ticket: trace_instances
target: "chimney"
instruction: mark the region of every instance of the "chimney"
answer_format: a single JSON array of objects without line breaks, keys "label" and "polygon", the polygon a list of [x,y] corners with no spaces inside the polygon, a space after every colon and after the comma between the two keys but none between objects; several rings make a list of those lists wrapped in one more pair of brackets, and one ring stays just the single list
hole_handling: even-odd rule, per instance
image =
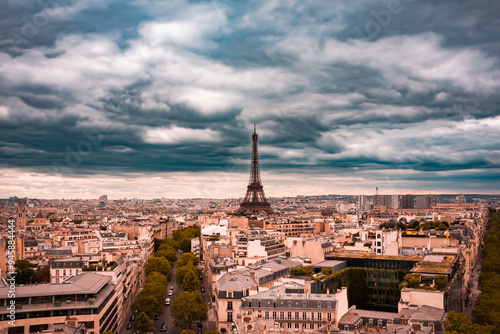
[{"label": "chimney", "polygon": [[251,271],[250,274],[250,275],[255,282],[257,282],[255,275],[255,271]]}]

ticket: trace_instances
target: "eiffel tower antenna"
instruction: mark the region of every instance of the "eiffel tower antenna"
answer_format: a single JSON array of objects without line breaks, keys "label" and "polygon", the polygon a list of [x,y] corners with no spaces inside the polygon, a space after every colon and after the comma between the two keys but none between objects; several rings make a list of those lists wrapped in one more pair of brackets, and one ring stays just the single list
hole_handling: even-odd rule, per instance
[{"label": "eiffel tower antenna", "polygon": [[237,211],[237,213],[252,213],[257,214],[261,212],[273,213],[272,209],[265,196],[260,176],[260,172],[258,150],[258,136],[256,132],[256,124],[254,124],[254,132],[252,136],[252,158],[249,182],[244,200],[240,205],[240,207]]}]

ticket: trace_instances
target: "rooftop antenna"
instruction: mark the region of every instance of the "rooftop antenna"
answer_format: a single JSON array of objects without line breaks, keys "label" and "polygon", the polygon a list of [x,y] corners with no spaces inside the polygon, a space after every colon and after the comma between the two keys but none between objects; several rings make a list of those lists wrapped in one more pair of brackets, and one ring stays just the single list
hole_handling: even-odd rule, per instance
[{"label": "rooftop antenna", "polygon": [[254,135],[256,132],[256,123],[254,123]]}]

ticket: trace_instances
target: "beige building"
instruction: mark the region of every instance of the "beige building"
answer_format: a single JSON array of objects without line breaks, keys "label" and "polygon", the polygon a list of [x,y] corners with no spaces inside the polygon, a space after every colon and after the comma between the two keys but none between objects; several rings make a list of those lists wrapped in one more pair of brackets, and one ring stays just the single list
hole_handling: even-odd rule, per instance
[{"label": "beige building", "polygon": [[241,308],[240,312],[245,330],[254,330],[261,318],[264,321],[271,321],[271,326],[275,327],[275,331],[288,330],[299,332],[317,333],[329,329],[331,330],[337,326],[342,316],[348,312],[348,306],[347,289],[343,288],[334,294],[309,294],[305,293],[304,286],[293,282],[289,282],[282,285],[274,287],[262,292],[242,298]]},{"label": "beige building", "polygon": [[218,322],[219,328],[225,328],[229,330],[232,323],[240,312],[241,301],[243,297],[258,293],[257,284],[253,278],[249,275],[236,272],[231,272],[227,273],[217,280],[215,290],[215,304],[214,304],[218,318]]},{"label": "beige building", "polygon": [[[110,282],[112,278],[87,272],[80,275],[69,278],[65,284],[45,284],[16,286],[14,307],[12,306],[9,294],[10,287],[7,281],[0,281],[0,328],[9,328],[9,333],[22,333],[26,334],[40,332],[48,328],[50,324],[59,323],[65,323],[69,317],[74,319],[75,324],[84,324],[90,334],[96,334],[107,330],[118,331],[118,307],[115,285]],[[11,311],[15,307],[15,319],[11,317]]]}]

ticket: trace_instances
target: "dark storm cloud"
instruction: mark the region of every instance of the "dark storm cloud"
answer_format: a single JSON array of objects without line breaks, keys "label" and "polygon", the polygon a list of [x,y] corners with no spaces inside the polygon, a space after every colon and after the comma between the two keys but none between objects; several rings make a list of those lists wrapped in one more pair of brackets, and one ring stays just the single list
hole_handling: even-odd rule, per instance
[{"label": "dark storm cloud", "polygon": [[[231,165],[247,165],[250,156],[252,125],[257,122],[262,164],[268,170],[309,173],[332,170],[367,172],[404,169],[416,172],[407,180],[436,180],[485,182],[499,179],[491,170],[499,167],[500,158],[494,143],[498,142],[500,106],[498,90],[500,79],[498,34],[500,5],[493,1],[361,1],[354,4],[326,1],[313,3],[274,1],[243,2],[207,1],[176,1],[169,3],[141,0],[131,2],[89,0],[85,1],[45,0],[40,2],[6,1],[0,3],[0,127],[3,136],[0,145],[0,165],[6,168],[23,168],[53,172],[52,166],[69,167],[62,171],[75,175],[130,172],[224,171]],[[476,169],[493,176],[478,176]],[[79,155],[76,162],[68,158],[73,154]]]}]

